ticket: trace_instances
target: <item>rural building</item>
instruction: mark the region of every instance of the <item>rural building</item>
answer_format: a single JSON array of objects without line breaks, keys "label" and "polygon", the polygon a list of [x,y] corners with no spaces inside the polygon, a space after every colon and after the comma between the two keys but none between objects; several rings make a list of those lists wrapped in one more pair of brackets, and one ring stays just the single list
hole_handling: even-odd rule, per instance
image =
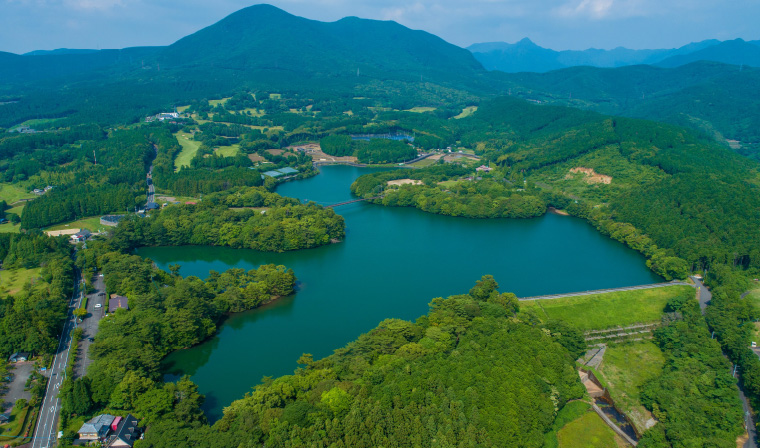
[{"label": "rural building", "polygon": [[41,195],[45,193],[45,191],[41,189],[34,189],[33,192],[36,195]]},{"label": "rural building", "polygon": [[145,207],[146,210],[152,210],[159,209],[160,207],[157,203],[153,202],[148,202]]},{"label": "rural building", "polygon": [[126,297],[117,295],[113,293],[109,301],[108,313],[112,313],[119,309],[128,309],[128,300]]},{"label": "rural building", "polygon": [[83,242],[93,234],[87,229],[81,229],[80,231],[71,236],[71,239],[75,242]]},{"label": "rural building", "polygon": [[114,421],[116,417],[108,414],[101,414],[84,423],[78,432],[80,439],[87,440],[97,440],[106,437],[111,429],[111,425]]},{"label": "rural building", "polygon": [[9,357],[9,362],[23,362],[28,361],[28,360],[31,355],[29,352],[16,352]]},{"label": "rural building", "polygon": [[478,167],[477,166],[476,171],[481,171],[487,173],[489,173],[492,169],[489,167],[485,165],[482,165]]},{"label": "rural building", "polygon": [[138,422],[136,418],[129,413],[125,418],[118,417],[114,421],[111,427],[113,434],[108,437],[107,446],[110,447],[132,447],[135,441],[139,439],[141,432],[138,426]]},{"label": "rural building", "polygon": [[10,420],[10,413],[2,413],[4,414],[0,414],[0,424],[8,423]]}]

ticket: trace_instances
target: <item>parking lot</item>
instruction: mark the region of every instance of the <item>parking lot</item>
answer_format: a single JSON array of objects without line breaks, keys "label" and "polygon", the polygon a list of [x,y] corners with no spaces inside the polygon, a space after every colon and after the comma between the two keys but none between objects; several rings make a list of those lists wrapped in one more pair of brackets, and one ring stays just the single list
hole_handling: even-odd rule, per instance
[{"label": "parking lot", "polygon": [[28,400],[31,398],[31,392],[23,390],[27,379],[33,370],[34,366],[34,362],[29,361],[10,364],[9,373],[14,377],[10,383],[3,383],[3,388],[7,388],[2,396],[2,406],[3,412],[10,410],[14,405],[17,400],[22,398]]}]

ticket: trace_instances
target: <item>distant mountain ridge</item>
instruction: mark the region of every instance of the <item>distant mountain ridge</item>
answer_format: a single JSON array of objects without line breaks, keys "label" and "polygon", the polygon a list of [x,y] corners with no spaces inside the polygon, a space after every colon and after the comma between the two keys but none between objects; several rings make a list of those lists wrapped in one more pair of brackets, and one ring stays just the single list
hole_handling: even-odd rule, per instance
[{"label": "distant mountain ridge", "polygon": [[525,38],[514,44],[497,42],[474,44],[467,48],[487,70],[497,70],[509,73],[528,72],[544,73],[549,71],[578,66],[588,66],[604,68],[614,68],[632,65],[655,65],[667,67],[675,67],[703,60],[719,62],[736,65],[760,66],[760,41],[746,41],[739,39],[730,41],[706,40],[671,49],[633,50],[621,47],[610,50],[590,49],[580,51],[576,50],[556,51],[538,46],[529,39]]}]

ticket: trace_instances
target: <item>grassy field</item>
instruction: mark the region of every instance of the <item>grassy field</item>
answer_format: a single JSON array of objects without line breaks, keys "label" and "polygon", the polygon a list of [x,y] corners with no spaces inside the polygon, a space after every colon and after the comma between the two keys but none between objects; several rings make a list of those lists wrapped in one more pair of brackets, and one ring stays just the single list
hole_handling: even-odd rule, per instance
[{"label": "grassy field", "polygon": [[669,287],[617,292],[602,294],[545,300],[521,301],[520,306],[525,310],[533,308],[542,319],[559,319],[567,321],[582,330],[598,330],[641,323],[654,322],[659,321],[668,300],[673,297],[680,296],[695,298],[695,289],[688,286],[669,286]]},{"label": "grassy field", "polygon": [[478,106],[469,106],[465,108],[464,108],[462,112],[458,115],[452,118],[456,119],[460,119],[465,118],[471,115],[478,110]]},{"label": "grassy field", "polygon": [[190,135],[180,132],[175,134],[174,134],[183,149],[175,158],[175,171],[177,171],[183,166],[189,166],[190,162],[197,152],[200,146],[200,142],[194,141],[190,139]]},{"label": "grassy field", "polygon": [[421,168],[433,165],[433,164],[437,163],[437,160],[434,160],[429,157],[427,158],[419,161],[408,165],[416,168]]},{"label": "grassy field", "polygon": [[282,95],[278,93],[270,93],[269,98],[275,100],[280,100],[282,97]]},{"label": "grassy field", "polygon": [[62,118],[55,118],[51,119],[31,119],[24,122],[9,129],[12,130],[20,127],[27,126],[32,128],[39,127],[47,127],[53,124],[58,121],[62,120]]},{"label": "grassy field", "polygon": [[558,448],[609,448],[618,447],[622,448],[628,446],[621,437],[616,434],[611,428],[607,426],[601,418],[594,411],[588,411],[581,417],[569,423],[557,432]]},{"label": "grassy field", "polygon": [[232,157],[238,155],[240,152],[240,144],[235,144],[230,146],[222,146],[215,149],[214,152],[217,155],[228,157]]},{"label": "grassy field", "polygon": [[616,406],[627,415],[637,429],[642,431],[646,428],[645,424],[652,415],[640,404],[640,389],[645,382],[660,375],[665,361],[664,357],[658,346],[648,340],[631,343],[610,345],[605,352],[602,364],[598,370],[604,378]]},{"label": "grassy field", "polygon": [[107,226],[100,225],[100,216],[93,217],[85,218],[79,220],[50,227],[44,230],[48,231],[71,229],[81,229],[85,228],[93,232],[98,232],[107,229]]},{"label": "grassy field", "polygon": [[24,269],[4,270],[0,270],[0,292],[4,294],[14,294],[22,289],[23,285],[30,280],[38,278],[40,274],[41,268],[35,268],[33,269]]},{"label": "grassy field", "polygon": [[224,98],[217,100],[209,100],[209,105],[213,107],[220,104],[224,105],[231,97],[226,97],[228,98]]},{"label": "grassy field", "polygon": [[0,224],[0,233],[20,233],[20,224],[4,223],[4,224]]},{"label": "grassy field", "polygon": [[410,112],[419,113],[430,112],[434,111],[438,108],[432,107],[414,107],[405,111]]},{"label": "grassy field", "polygon": [[23,199],[35,198],[36,196],[34,193],[28,192],[26,188],[19,187],[18,185],[7,183],[0,183],[0,200],[4,200],[9,205]]}]

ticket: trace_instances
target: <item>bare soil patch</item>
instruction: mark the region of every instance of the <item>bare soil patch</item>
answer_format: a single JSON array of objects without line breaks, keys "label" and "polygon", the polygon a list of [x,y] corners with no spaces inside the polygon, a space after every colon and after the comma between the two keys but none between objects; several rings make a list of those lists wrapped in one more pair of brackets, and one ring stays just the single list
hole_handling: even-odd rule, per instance
[{"label": "bare soil patch", "polygon": [[392,185],[400,186],[403,185],[421,185],[424,183],[420,180],[404,179],[400,179],[396,180],[392,180],[387,182],[387,185],[391,186]]},{"label": "bare soil patch", "polygon": [[265,161],[266,159],[258,154],[254,154],[256,153],[252,154],[248,154],[248,157],[253,163]]},{"label": "bare soil patch", "polygon": [[320,144],[313,143],[290,147],[288,148],[299,151],[311,156],[314,162],[341,162],[358,163],[358,159],[353,156],[346,156],[338,157],[326,154],[321,149]]},{"label": "bare soil patch", "polygon": [[[579,167],[570,169],[570,173],[582,173],[585,175],[585,179],[587,183],[592,184],[602,183],[603,184],[610,184],[612,180],[611,176],[604,175],[597,173],[591,168]],[[568,178],[573,176],[568,173]]]}]

